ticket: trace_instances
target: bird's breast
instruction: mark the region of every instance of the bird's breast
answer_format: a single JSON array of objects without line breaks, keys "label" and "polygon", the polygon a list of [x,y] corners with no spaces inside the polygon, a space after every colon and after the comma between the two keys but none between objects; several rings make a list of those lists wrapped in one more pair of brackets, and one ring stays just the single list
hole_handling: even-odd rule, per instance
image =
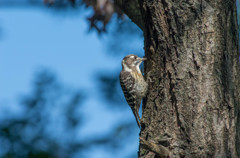
[{"label": "bird's breast", "polygon": [[144,97],[146,93],[147,89],[147,84],[144,79],[142,75],[143,74],[136,73],[132,74],[134,76],[135,80],[135,85],[134,83],[136,91],[136,95],[140,97]]}]

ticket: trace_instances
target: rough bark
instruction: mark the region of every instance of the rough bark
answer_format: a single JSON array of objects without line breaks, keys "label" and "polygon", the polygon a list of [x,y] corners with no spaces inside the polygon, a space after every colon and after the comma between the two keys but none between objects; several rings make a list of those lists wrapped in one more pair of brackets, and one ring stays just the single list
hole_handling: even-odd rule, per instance
[{"label": "rough bark", "polygon": [[[235,2],[228,0],[213,0],[209,1],[199,0],[139,0],[140,7],[144,25],[145,52],[148,60],[145,64],[145,75],[152,79],[149,83],[149,92],[143,103],[142,127],[140,135],[142,140],[139,153],[139,158],[158,157],[188,157],[186,158],[204,157],[233,158],[240,157],[240,98],[239,94],[240,90],[239,73],[237,18]],[[163,149],[169,150],[165,154],[157,153]],[[156,148],[156,144],[160,149],[150,149],[152,145]]]}]

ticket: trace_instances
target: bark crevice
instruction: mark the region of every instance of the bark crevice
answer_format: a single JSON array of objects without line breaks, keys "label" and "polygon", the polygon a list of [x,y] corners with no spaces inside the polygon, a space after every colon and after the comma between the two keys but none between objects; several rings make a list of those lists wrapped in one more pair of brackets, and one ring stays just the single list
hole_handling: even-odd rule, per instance
[{"label": "bark crevice", "polygon": [[[236,6],[229,3],[224,7],[225,0],[202,1],[192,0],[182,0],[178,1],[166,0],[154,1],[144,0],[139,0],[140,8],[144,23],[144,41],[146,57],[149,59],[145,65],[145,73],[151,72],[151,78],[152,82],[149,82],[149,92],[143,106],[143,112],[144,128],[141,129],[141,137],[149,141],[157,142],[156,137],[163,137],[168,135],[168,141],[169,145],[164,147],[169,150],[169,157],[174,158],[184,157],[188,158],[197,157],[238,157],[240,153],[240,111],[240,80],[239,82],[240,70],[238,52],[238,38],[236,16]],[[142,151],[151,151],[140,145],[140,153],[139,158],[148,158],[155,157],[148,152],[141,152]]]}]

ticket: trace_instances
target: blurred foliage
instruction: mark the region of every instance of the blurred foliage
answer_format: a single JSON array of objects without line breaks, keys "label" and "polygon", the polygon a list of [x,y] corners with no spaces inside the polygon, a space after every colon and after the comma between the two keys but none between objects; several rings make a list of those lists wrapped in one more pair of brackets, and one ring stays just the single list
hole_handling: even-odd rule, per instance
[{"label": "blurred foliage", "polygon": [[[74,128],[81,124],[82,114],[75,109],[79,109],[84,98],[81,91],[77,90],[67,90],[58,82],[53,74],[47,71],[43,71],[37,74],[33,87],[34,87],[32,94],[23,97],[20,105],[22,110],[18,116],[13,115],[9,118],[0,120],[0,136],[1,144],[4,155],[3,157],[69,157],[72,149],[69,147],[75,144],[74,139],[72,139],[72,135],[76,132]],[[68,136],[64,134],[68,132]]]},{"label": "blurred foliage", "polygon": [[106,26],[110,21],[111,20],[113,15],[116,14],[119,19],[123,19],[124,18],[123,14],[124,15],[122,11],[115,5],[113,0],[43,0],[45,4],[51,7],[59,8],[68,7],[70,6],[74,8],[78,7],[82,5],[83,5],[87,8],[92,8],[93,14],[87,18],[90,24],[89,30],[94,29],[100,34],[103,32],[106,32]]},{"label": "blurred foliage", "polygon": [[0,120],[0,157],[5,158],[52,158],[81,157],[82,153],[85,152],[95,146],[101,146],[112,151],[117,151],[122,148],[133,132],[132,123],[125,123],[117,125],[108,133],[103,135],[96,135],[89,138],[76,138],[77,133],[82,129],[83,124],[83,114],[81,110],[82,103],[87,96],[83,96],[83,90],[75,90],[67,88],[57,81],[57,80],[54,74],[48,71],[40,71],[35,78],[33,86],[33,90],[29,95],[23,96],[20,106],[21,106],[21,111],[17,114],[11,114]]}]

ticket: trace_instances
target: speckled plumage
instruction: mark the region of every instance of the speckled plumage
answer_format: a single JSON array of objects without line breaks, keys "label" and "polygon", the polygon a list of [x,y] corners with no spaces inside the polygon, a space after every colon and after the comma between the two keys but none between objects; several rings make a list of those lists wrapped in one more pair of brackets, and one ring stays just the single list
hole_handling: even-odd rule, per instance
[{"label": "speckled plumage", "polygon": [[139,68],[139,66],[144,59],[145,61],[145,58],[140,58],[135,55],[127,55],[122,61],[122,66],[123,68],[121,72],[120,73],[120,82],[125,98],[129,105],[132,110],[137,122],[139,127],[140,127],[140,118],[139,114],[138,114],[141,102],[141,99],[146,95],[147,89],[147,84],[145,81]]}]

